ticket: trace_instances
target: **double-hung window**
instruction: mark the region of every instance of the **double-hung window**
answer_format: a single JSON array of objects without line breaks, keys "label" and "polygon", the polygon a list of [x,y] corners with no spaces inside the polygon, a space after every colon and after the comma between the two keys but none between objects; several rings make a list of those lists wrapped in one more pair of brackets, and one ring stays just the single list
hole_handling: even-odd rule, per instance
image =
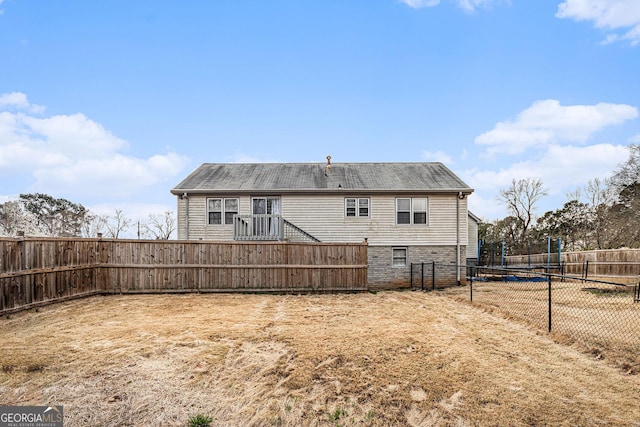
[{"label": "double-hung window", "polygon": [[345,217],[370,217],[370,198],[345,198]]},{"label": "double-hung window", "polygon": [[207,201],[207,209],[208,225],[229,225],[233,224],[233,216],[239,213],[239,198],[209,198]]},{"label": "double-hung window", "polygon": [[396,224],[428,224],[428,200],[425,198],[396,198]]}]

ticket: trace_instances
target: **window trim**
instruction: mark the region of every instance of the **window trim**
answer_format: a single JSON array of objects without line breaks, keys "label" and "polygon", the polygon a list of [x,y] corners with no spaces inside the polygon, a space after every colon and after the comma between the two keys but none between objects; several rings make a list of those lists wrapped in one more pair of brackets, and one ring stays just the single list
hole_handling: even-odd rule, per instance
[{"label": "window trim", "polygon": [[[218,226],[233,225],[233,221],[227,224],[226,217],[227,212],[226,208],[226,204],[227,200],[236,200],[237,204],[237,211],[233,211],[234,214],[240,214],[240,197],[207,197],[206,200],[206,218],[205,218],[207,226]],[[210,214],[213,212],[220,212],[221,216],[221,223],[218,224],[210,222]],[[212,211],[210,208],[210,200],[220,200],[221,210],[219,211]]]},{"label": "window trim", "polygon": [[[421,226],[429,226],[429,197],[396,197],[395,202],[395,226],[408,226],[412,225]],[[398,206],[398,202],[401,200],[409,200],[409,211],[405,210],[399,211]],[[425,210],[415,210],[414,207],[415,203],[413,202],[416,200],[425,200]],[[402,223],[398,221],[398,215],[400,212],[409,213],[409,222],[402,222]],[[425,216],[425,221],[423,224],[422,222],[416,223],[415,220],[415,214],[424,212]]]},{"label": "window trim", "polygon": [[[370,197],[344,197],[344,218],[371,218],[371,201]],[[348,215],[348,201],[352,200],[354,201],[354,215]],[[367,213],[366,215],[362,215],[360,210],[361,208],[360,202],[366,200],[367,207],[366,205]]]},{"label": "window trim", "polygon": [[[404,246],[395,246],[391,248],[391,267],[394,268],[403,268],[407,267],[409,259],[409,254],[408,247]],[[404,251],[404,257],[398,257],[395,255],[396,251]],[[398,260],[404,259],[404,263],[402,264],[396,264],[396,259],[400,259]]]}]

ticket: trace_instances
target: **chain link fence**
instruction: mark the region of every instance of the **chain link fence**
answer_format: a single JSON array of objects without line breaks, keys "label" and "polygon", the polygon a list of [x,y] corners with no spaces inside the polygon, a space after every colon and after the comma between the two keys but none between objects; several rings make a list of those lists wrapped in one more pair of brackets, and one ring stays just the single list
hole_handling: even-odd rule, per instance
[{"label": "chain link fence", "polygon": [[412,263],[410,267],[410,286],[412,290],[421,290],[426,291],[446,288],[457,285],[466,279],[467,273],[467,267],[462,265],[438,263],[434,262],[424,262],[422,263]]},{"label": "chain link fence", "polygon": [[582,345],[597,358],[608,358],[613,360],[626,371],[640,374],[640,290],[637,284],[633,285],[552,274],[539,271],[476,267],[467,279],[468,286],[449,288],[445,292],[458,299],[470,301],[491,311],[500,313],[506,317],[552,333],[555,337],[564,338]]},{"label": "chain link fence", "polygon": [[[480,240],[479,255],[479,265],[504,268],[509,265],[513,267],[515,264],[519,265],[552,264],[556,268],[561,263],[563,244],[561,239],[543,238],[545,239],[529,239],[524,243],[515,245],[513,242],[503,241],[492,241]],[[516,263],[512,262],[514,257],[519,259]]]}]

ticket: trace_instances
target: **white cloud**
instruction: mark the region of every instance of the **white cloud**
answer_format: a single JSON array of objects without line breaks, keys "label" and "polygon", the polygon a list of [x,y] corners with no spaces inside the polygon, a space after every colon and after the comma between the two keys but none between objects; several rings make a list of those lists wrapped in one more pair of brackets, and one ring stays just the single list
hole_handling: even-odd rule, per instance
[{"label": "white cloud", "polygon": [[489,7],[494,0],[454,0],[458,7],[469,13],[473,12],[479,8],[485,8]]},{"label": "white cloud", "polygon": [[507,187],[513,179],[530,178],[540,178],[545,186],[549,191],[549,196],[540,202],[541,212],[557,209],[566,201],[564,195],[571,191],[583,186],[590,180],[596,178],[603,179],[611,175],[618,165],[628,157],[628,152],[625,145],[599,144],[587,146],[562,145],[553,144],[547,146],[541,156],[537,158],[515,163],[499,170],[489,170],[476,168],[467,170],[460,173],[462,179],[473,184],[475,191],[474,195],[483,202],[472,206],[472,211],[481,217],[500,218],[506,215],[505,209],[495,202],[495,198],[500,188]]},{"label": "white cloud", "polygon": [[595,133],[608,126],[618,124],[638,117],[638,108],[629,105],[621,104],[600,103],[595,105],[583,105],[563,106],[556,100],[544,100],[533,103],[531,107],[519,113],[515,121],[498,122],[493,129],[478,136],[474,141],[478,144],[488,146],[487,155],[500,154],[516,154],[524,152],[531,147],[538,147],[562,141],[584,143]]},{"label": "white cloud", "polygon": [[547,185],[558,189],[559,194],[564,194],[567,187],[581,185],[594,178],[603,178],[610,175],[620,162],[624,161],[629,155],[625,145],[599,144],[583,147],[570,145],[566,146],[550,145],[540,157],[511,164],[508,168],[503,168],[496,171],[473,169],[464,172],[463,175],[479,189],[490,190],[508,185],[513,179],[528,178],[541,178]]},{"label": "white cloud", "polygon": [[445,164],[449,165],[454,163],[452,157],[441,150],[435,151],[422,150],[421,154],[422,158],[426,161],[433,162],[441,162]]},{"label": "white cloud", "polygon": [[[474,12],[477,8],[486,8],[497,1],[506,1],[504,0],[452,0],[457,6],[465,11],[465,12],[470,13]],[[440,0],[398,0],[399,2],[404,4],[412,8],[417,9],[436,6],[440,4]],[[507,2],[510,0],[506,0]]]},{"label": "white cloud", "polygon": [[506,216],[506,212],[503,206],[496,202],[494,197],[490,195],[487,199],[483,194],[477,191],[468,196],[468,205],[469,211],[478,216],[484,221],[489,222],[497,218],[503,218]]},{"label": "white cloud", "polygon": [[18,92],[13,92],[11,93],[0,94],[0,108],[10,108],[12,107],[21,110],[27,111],[31,113],[41,113],[45,111],[45,107],[36,104],[32,104],[28,101],[27,97],[24,93]]},{"label": "white cloud", "polygon": [[438,5],[440,2],[440,0],[397,0],[401,3],[405,4],[410,7],[413,8],[418,9],[428,7],[432,7]]},{"label": "white cloud", "polygon": [[638,134],[633,136],[629,139],[629,141],[630,143],[635,144],[640,144],[640,134]]},{"label": "white cloud", "polygon": [[73,151],[76,156],[96,156],[127,148],[128,144],[124,141],[114,136],[100,124],[91,120],[81,113],[70,115],[58,115],[45,118],[38,118],[27,116],[21,116],[24,131],[28,130],[32,135],[45,138],[48,146],[55,147],[59,150],[65,152]]},{"label": "white cloud", "polygon": [[31,187],[33,191],[46,192],[47,188],[53,187],[60,192],[82,196],[90,196],[94,194],[102,194],[111,197],[125,197],[139,192],[163,180],[177,175],[186,163],[186,159],[175,153],[169,153],[165,155],[154,155],[147,159],[131,157],[118,153],[110,153],[106,156],[95,158],[83,158],[65,165],[37,169],[32,172],[36,180]]},{"label": "white cloud", "polygon": [[[30,182],[29,188],[17,188],[14,192],[37,191],[55,195],[64,194],[73,197],[80,196],[107,199],[140,193],[157,183],[177,175],[187,163],[187,158],[171,151],[165,154],[154,154],[147,158],[139,158],[125,154],[129,144],[111,133],[100,124],[80,113],[68,115],[58,115],[47,117],[36,117],[23,111],[0,111],[0,180],[4,180],[3,191],[7,192],[7,186],[18,180]],[[0,107],[30,110],[32,105],[22,93],[0,94]]]},{"label": "white cloud", "polygon": [[577,21],[593,21],[596,27],[607,31],[622,30],[618,33],[614,32],[607,35],[605,41],[607,43],[622,40],[628,40],[633,45],[640,43],[640,7],[637,0],[566,0],[558,6],[556,17],[573,19]]},{"label": "white cloud", "polygon": [[0,107],[11,106],[21,107],[23,108],[29,105],[25,94],[18,92],[13,92],[11,93],[7,93],[0,95]]}]

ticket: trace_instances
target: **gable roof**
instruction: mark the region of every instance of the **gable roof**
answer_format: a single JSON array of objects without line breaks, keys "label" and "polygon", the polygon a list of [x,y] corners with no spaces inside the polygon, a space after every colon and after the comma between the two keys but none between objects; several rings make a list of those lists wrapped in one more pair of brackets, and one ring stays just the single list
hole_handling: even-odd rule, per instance
[{"label": "gable roof", "polygon": [[445,166],[438,162],[419,163],[332,163],[329,169],[325,163],[261,163],[251,164],[229,163],[224,164],[204,163],[171,190],[171,194],[180,195],[186,193],[234,193],[251,192],[255,193],[330,192],[462,192],[469,195],[473,190]]},{"label": "gable roof", "polygon": [[482,223],[482,219],[476,215],[474,214],[470,211],[468,211],[468,214],[469,218],[470,218],[478,224],[480,224]]}]

